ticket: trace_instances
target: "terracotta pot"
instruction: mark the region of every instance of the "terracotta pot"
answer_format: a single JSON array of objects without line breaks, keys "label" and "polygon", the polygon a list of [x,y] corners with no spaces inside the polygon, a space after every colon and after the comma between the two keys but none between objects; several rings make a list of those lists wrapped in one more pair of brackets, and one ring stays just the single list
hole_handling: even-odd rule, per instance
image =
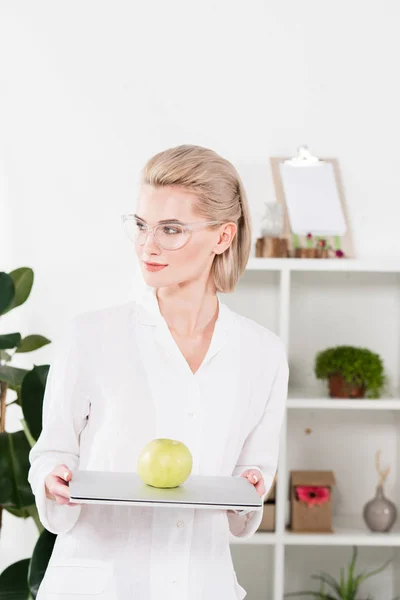
[{"label": "terracotta pot", "polygon": [[327,249],[319,248],[317,248],[316,251],[316,258],[322,258],[326,259],[329,257],[329,253]]},{"label": "terracotta pot", "polygon": [[366,389],[365,386],[359,386],[355,384],[349,384],[340,374],[336,374],[329,377],[329,389],[331,398],[364,398]]},{"label": "terracotta pot", "polygon": [[317,249],[315,248],[296,248],[294,254],[296,258],[316,258],[316,253]]}]

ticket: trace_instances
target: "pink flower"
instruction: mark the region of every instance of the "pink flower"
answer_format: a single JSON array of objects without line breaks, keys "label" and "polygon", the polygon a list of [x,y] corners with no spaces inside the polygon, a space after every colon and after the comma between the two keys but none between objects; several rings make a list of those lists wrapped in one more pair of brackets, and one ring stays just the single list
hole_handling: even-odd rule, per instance
[{"label": "pink flower", "polygon": [[328,487],[318,486],[297,486],[296,491],[299,501],[306,503],[309,507],[315,505],[320,505],[325,503],[329,501],[330,497],[330,490]]},{"label": "pink flower", "polygon": [[344,253],[343,251],[339,249],[340,250],[336,250],[335,255],[336,253],[336,257],[340,258],[344,257]]},{"label": "pink flower", "polygon": [[312,234],[310,233],[307,234],[307,239],[310,239],[308,240],[312,239]]}]

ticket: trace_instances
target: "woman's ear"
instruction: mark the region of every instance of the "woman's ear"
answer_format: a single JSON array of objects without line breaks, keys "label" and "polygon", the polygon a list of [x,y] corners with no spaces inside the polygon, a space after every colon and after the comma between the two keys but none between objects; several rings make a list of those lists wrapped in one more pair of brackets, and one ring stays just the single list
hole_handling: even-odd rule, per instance
[{"label": "woman's ear", "polygon": [[222,227],[219,232],[219,238],[217,243],[214,248],[215,254],[222,254],[231,244],[237,231],[237,225],[232,222],[228,223],[224,223]]}]

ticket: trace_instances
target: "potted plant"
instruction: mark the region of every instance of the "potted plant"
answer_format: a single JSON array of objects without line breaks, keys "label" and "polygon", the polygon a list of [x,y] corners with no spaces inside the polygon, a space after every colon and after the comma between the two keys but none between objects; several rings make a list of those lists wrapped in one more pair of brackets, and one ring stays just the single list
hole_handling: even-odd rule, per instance
[{"label": "potted plant", "polygon": [[[307,596],[321,600],[360,600],[359,592],[361,584],[368,578],[377,574],[385,569],[393,560],[390,559],[377,569],[368,573],[362,573],[355,576],[355,567],[357,556],[357,547],[353,545],[353,555],[350,563],[348,566],[347,578],[345,575],[345,570],[343,566],[340,570],[340,579],[336,580],[334,577],[327,573],[321,572],[317,575],[312,575],[311,578],[320,581],[320,591],[305,591],[286,593],[285,597]],[[325,591],[326,586],[331,589]],[[398,597],[392,600],[399,600]]]},{"label": "potted plant", "polygon": [[362,398],[366,396],[372,398],[379,398],[385,382],[385,376],[383,362],[379,355],[365,348],[360,348],[344,345],[330,348],[316,354],[314,371],[317,379],[328,380],[331,398]]},{"label": "potted plant", "polygon": [[[50,343],[49,339],[41,335],[35,334],[23,337],[17,332],[0,334],[0,534],[2,509],[16,517],[33,519],[40,534],[31,558],[26,558],[8,566],[0,575],[0,599],[26,600],[36,598],[37,591],[51,555],[56,536],[44,528],[39,518],[34,496],[28,481],[29,461],[29,453],[39,436],[42,428],[42,406],[49,365],[34,365],[33,369],[29,370],[11,365],[15,355],[34,351]],[[0,318],[24,303],[28,299],[33,285],[34,275],[32,269],[23,267],[8,273],[0,272]],[[18,404],[22,409],[21,430],[8,433],[6,425],[6,410],[12,404]],[[9,391],[14,392],[14,398],[9,399]]]}]

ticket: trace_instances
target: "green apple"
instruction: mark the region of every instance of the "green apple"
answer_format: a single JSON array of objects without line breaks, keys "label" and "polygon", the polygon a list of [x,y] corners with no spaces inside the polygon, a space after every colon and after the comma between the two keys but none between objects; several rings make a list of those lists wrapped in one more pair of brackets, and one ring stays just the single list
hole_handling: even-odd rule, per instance
[{"label": "green apple", "polygon": [[185,444],[179,441],[166,438],[159,438],[151,441],[144,447],[138,459],[137,466],[137,472],[143,482],[151,486],[161,488],[173,488],[182,484],[190,475],[192,468],[192,456],[189,450]]}]

